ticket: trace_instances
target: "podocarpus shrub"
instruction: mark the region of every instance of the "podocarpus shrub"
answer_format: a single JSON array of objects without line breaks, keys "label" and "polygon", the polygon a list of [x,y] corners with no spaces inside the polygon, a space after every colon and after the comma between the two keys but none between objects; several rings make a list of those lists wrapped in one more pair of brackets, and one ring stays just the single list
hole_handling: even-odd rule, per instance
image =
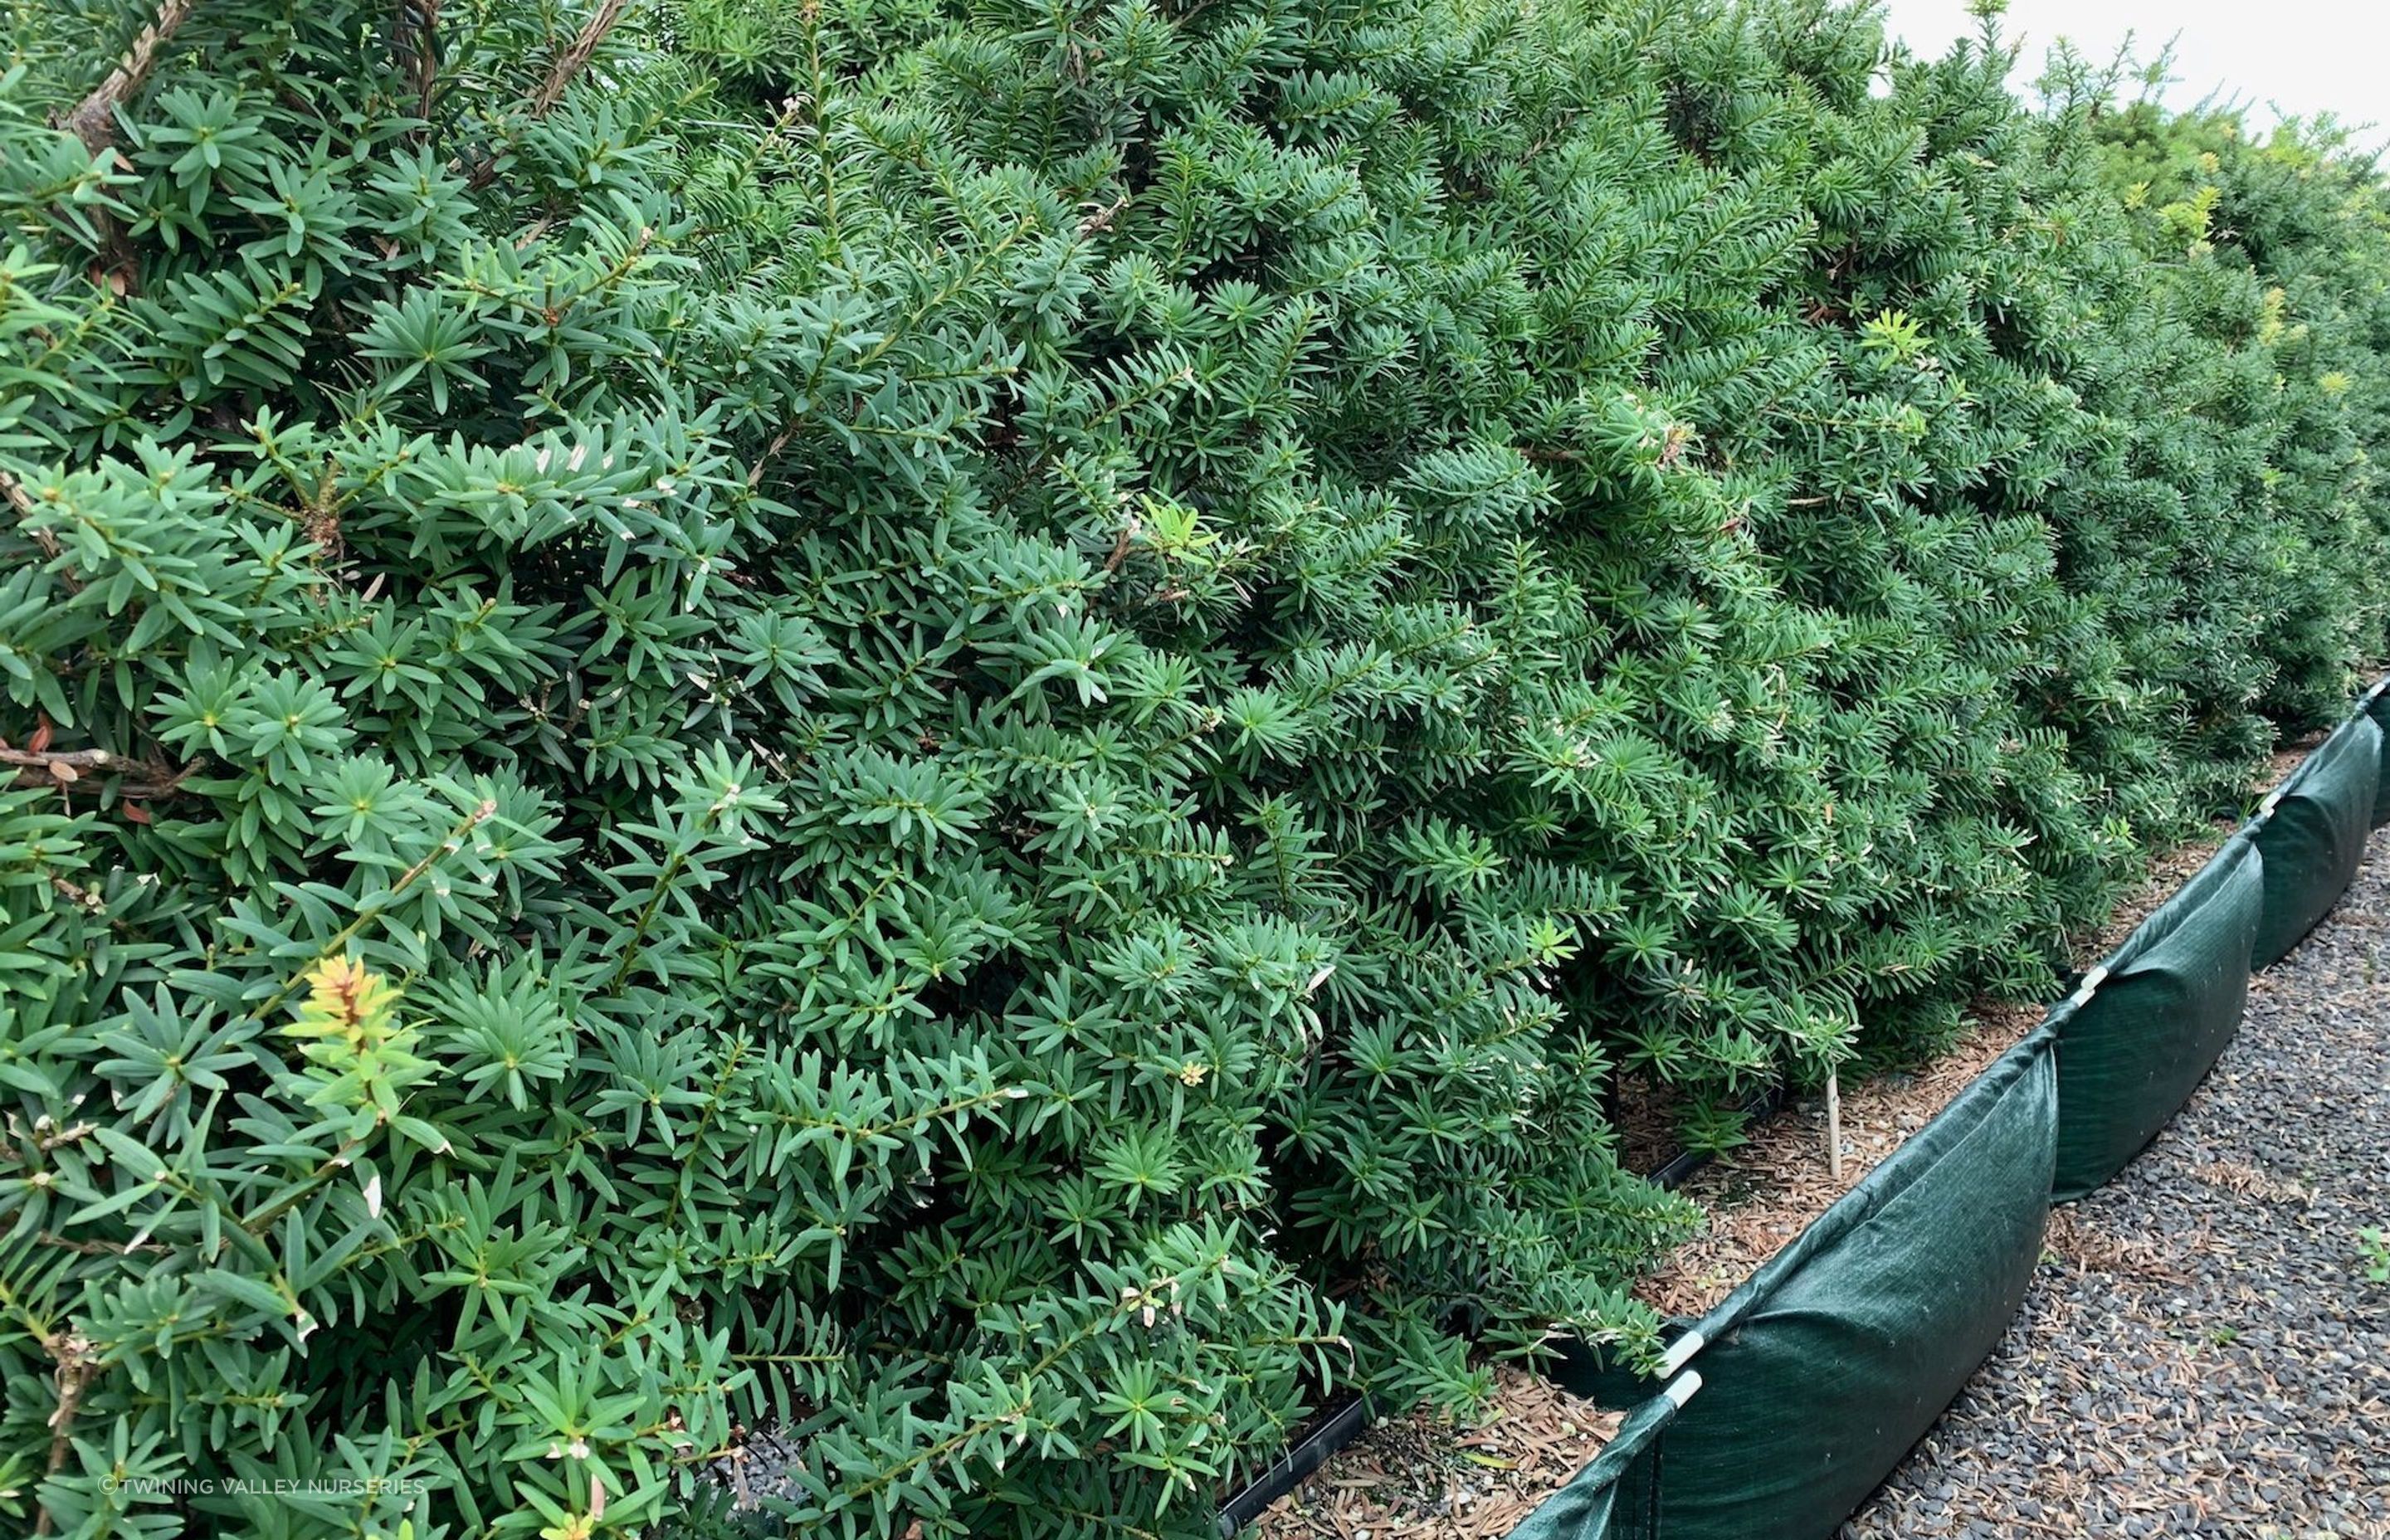
[{"label": "podocarpus shrub", "polygon": [[[1557,1328],[1651,1342],[1622,1281],[1688,1214],[1618,1170],[1600,1097],[1622,1062],[1706,1097],[1933,1041],[1972,990],[2043,988],[2054,937],[2265,744],[2271,682],[2349,661],[2317,653],[2293,545],[2362,557],[2371,534],[2268,502],[2270,456],[2374,430],[2351,406],[2283,429],[2254,383],[2289,355],[2184,300],[2119,236],[2081,103],[2024,114],[1996,56],[1900,68],[1878,100],[1874,23],[1827,6],[1217,3],[1178,10],[775,6],[485,10],[195,0],[142,19],[29,15],[4,99],[0,575],[5,1148],[0,1149],[0,1510],[64,1534],[628,1534],[672,1509],[741,1421],[777,1420],[802,1449],[798,1528],[842,1534],[1203,1533],[1220,1477],[1266,1455],[1328,1381],[1465,1400],[1463,1334],[1514,1351]],[[89,92],[145,19],[113,168],[43,119]],[[2219,454],[2248,473],[2228,532],[2201,501]],[[2182,418],[2229,391],[2236,433],[2213,454]]]},{"label": "podocarpus shrub", "polygon": [[[2127,208],[2130,230],[2180,310],[2257,372],[2240,430],[2256,447],[2225,481],[2229,508],[2255,504],[2274,509],[2274,620],[2265,655],[2273,667],[2258,699],[2273,716],[2306,725],[2336,717],[2349,697],[2348,660],[2378,646],[2387,598],[2375,578],[2384,518],[2372,456],[2390,401],[2384,344],[2390,340],[2390,270],[2383,234],[2390,218],[2374,158],[2351,153],[2345,133],[2331,122],[2282,123],[2254,140],[2235,114],[2206,111],[2173,117],[2142,101],[2096,120],[2105,174]],[[2217,594],[2202,610],[2229,612],[2229,599]],[[2213,409],[2193,421],[2214,423]]]}]

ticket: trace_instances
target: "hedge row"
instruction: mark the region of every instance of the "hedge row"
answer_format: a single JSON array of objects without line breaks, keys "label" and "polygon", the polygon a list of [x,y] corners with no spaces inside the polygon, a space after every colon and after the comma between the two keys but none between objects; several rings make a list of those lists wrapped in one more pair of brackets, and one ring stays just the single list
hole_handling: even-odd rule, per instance
[{"label": "hedge row", "polygon": [[1268,1457],[1330,1384],[1465,1404],[1485,1382],[1470,1356],[1575,1332],[1648,1354],[1659,1326],[1624,1284],[1697,1216],[1621,1170],[1604,1101],[1625,1072],[1679,1089],[1704,1140],[1755,1083],[1931,1049],[1975,993],[2044,994],[2061,935],[2099,917],[2142,855],[2233,797],[2278,731],[2326,713],[2384,636],[2371,466],[2390,388],[2390,241],[2372,170],[2314,133],[2251,145],[2228,122],[2112,109],[2107,83],[2062,62],[2030,109],[1997,45],[1889,61],[1873,16],[1819,0],[1123,0],[1111,6],[695,0],[506,5],[33,0],[10,10],[0,120],[0,1515],[63,1535],[621,1535],[674,1514],[742,1426],[776,1421],[803,1451],[796,1526],[829,1535],[1198,1534],[1231,1473]]}]

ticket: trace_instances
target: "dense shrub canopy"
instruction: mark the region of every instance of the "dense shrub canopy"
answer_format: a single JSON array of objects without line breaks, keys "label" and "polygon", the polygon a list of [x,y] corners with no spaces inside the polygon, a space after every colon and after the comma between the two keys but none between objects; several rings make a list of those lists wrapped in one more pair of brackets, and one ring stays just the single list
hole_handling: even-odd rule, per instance
[{"label": "dense shrub canopy", "polygon": [[[2229,802],[2278,731],[2323,719],[2384,638],[2370,458],[2383,429],[2385,237],[2372,171],[2312,135],[2250,147],[2224,122],[2108,110],[2101,83],[2062,67],[2028,111],[1996,45],[1890,62],[1870,16],[1821,1],[1211,0],[1210,4],[482,6],[191,0],[146,15],[51,0],[16,12],[0,99],[0,1513],[69,1534],[627,1534],[675,1513],[742,1425],[777,1421],[803,1450],[801,1534],[1206,1534],[1220,1482],[1269,1455],[1330,1384],[1465,1403],[1495,1353],[1574,1331],[1648,1352],[1656,1324],[1624,1285],[1694,1214],[1620,1170],[1604,1103],[1626,1072],[1681,1091],[1697,1137],[1731,1139],[1730,1100],[1767,1080],[1928,1050],[1981,991],[2031,997],[2143,853]],[[122,114],[67,117],[132,49]]]},{"label": "dense shrub canopy", "polygon": [[[2390,403],[2383,363],[2390,338],[2390,276],[2384,239],[2390,215],[2372,160],[2346,154],[2345,135],[2331,123],[2281,125],[2264,142],[2251,142],[2236,117],[2205,113],[2171,118],[2144,102],[2095,120],[2103,173],[2126,206],[2137,246],[2158,268],[2184,363],[2200,364],[2224,340],[2223,354],[2249,379],[2229,419],[2219,409],[2229,398],[2210,386],[2170,454],[2236,440],[2237,459],[2197,479],[2170,475],[2210,499],[2197,516],[2220,523],[2243,507],[2268,509],[2275,554],[2252,630],[2264,636],[2258,701],[2275,719],[2296,725],[2329,718],[2342,710],[2345,660],[2379,657],[2387,598],[2378,579],[2382,522],[2371,460]],[[2194,614],[2231,613],[2234,606],[2213,578]]]}]

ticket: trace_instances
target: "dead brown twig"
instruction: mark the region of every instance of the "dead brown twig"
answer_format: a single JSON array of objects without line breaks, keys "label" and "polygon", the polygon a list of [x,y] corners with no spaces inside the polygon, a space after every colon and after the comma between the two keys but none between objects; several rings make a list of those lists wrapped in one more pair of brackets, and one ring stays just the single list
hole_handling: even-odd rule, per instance
[{"label": "dead brown twig", "polygon": [[[21,521],[30,518],[35,510],[35,504],[19,481],[4,471],[0,471],[0,495],[17,514]],[[49,530],[27,525],[26,533],[47,558],[55,561],[63,550],[54,533]]]},{"label": "dead brown twig", "polygon": [[1130,196],[1124,193],[1106,208],[1091,212],[1080,220],[1077,228],[1078,237],[1085,238],[1108,229],[1119,213],[1128,206]]},{"label": "dead brown twig", "polygon": [[[63,1468],[71,1453],[72,1427],[87,1386],[101,1367],[91,1341],[71,1328],[45,1336],[42,1344],[54,1359],[58,1404],[47,1422],[53,1436],[45,1469],[53,1474]],[[52,1533],[53,1518],[45,1505],[39,1512],[33,1533],[36,1538]]]},{"label": "dead brown twig", "polygon": [[[30,518],[35,510],[35,504],[19,481],[4,471],[0,471],[0,495],[22,520]],[[62,553],[62,548],[55,533],[47,529],[28,525],[25,532],[47,559],[56,560]],[[60,574],[71,589],[79,586],[71,575]]]},{"label": "dead brown twig", "polygon": [[117,776],[116,789],[122,799],[146,800],[173,794],[197,768],[196,764],[174,768],[98,749],[58,751],[19,750],[0,745],[0,765],[45,776],[51,784],[62,788],[73,787],[90,773]]},{"label": "dead brown twig", "polygon": [[758,486],[769,464],[789,443],[797,430],[792,424],[777,434],[749,471],[747,484],[751,490]]}]

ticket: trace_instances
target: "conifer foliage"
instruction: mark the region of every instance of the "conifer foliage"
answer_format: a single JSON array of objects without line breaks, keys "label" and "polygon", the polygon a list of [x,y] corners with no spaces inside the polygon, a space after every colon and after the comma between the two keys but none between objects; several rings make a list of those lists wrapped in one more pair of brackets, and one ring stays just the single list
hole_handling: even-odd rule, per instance
[{"label": "conifer foliage", "polygon": [[1268,1457],[1330,1386],[1465,1405],[1495,1354],[1574,1332],[1648,1354],[1657,1325],[1624,1285],[1696,1215],[1621,1170],[1605,1105],[1625,1074],[1675,1087],[1712,1142],[1755,1084],[1931,1047],[1980,990],[2030,996],[2143,849],[2215,810],[2280,727],[2319,719],[2384,636],[2369,456],[2383,437],[2382,220],[2370,173],[2326,144],[2188,172],[2249,234],[2165,244],[2206,191],[2132,197],[2095,82],[2020,107],[1996,45],[1888,66],[1873,19],[1822,0],[1305,0],[524,5],[28,2],[12,9],[0,134],[0,1517],[56,1535],[599,1536],[674,1521],[746,1428],[771,1423],[802,1452],[787,1522],[829,1536],[1207,1534],[1221,1483]]}]

